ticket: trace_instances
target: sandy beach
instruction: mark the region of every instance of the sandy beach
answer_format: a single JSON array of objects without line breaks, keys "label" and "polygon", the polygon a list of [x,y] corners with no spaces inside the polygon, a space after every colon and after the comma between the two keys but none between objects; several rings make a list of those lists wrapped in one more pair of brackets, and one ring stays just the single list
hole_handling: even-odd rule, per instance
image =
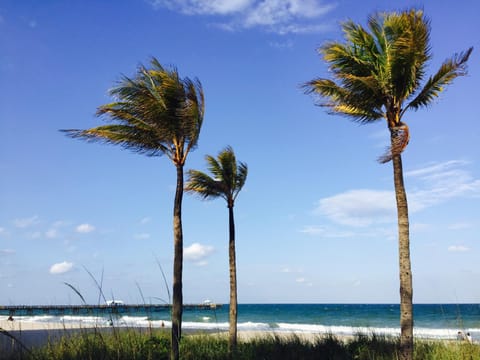
[{"label": "sandy beach", "polygon": [[[66,336],[71,336],[82,332],[97,331],[108,332],[112,331],[112,327],[102,324],[95,327],[87,326],[81,323],[75,324],[70,323],[66,324],[49,322],[42,322],[14,321],[0,320],[0,327],[3,331],[0,335],[0,349],[2,353],[12,351],[20,346],[16,340],[29,349],[45,345],[50,342],[54,342]],[[239,341],[248,341],[254,338],[265,336],[283,336],[287,337],[293,334],[288,332],[280,333],[265,331],[238,331]],[[228,332],[220,331],[222,332],[189,329],[184,331],[185,334],[203,333],[209,333],[228,336]],[[307,333],[295,333],[296,336],[306,341],[313,341],[321,334]],[[136,327],[134,328],[139,331],[148,331],[148,328]],[[170,331],[167,327],[165,330]],[[119,329],[127,329],[120,327]]]},{"label": "sandy beach", "polygon": [[[86,327],[79,323],[78,325],[74,324],[51,323],[47,322],[43,323],[35,322],[0,320],[0,329],[2,329],[2,333],[0,335],[0,353],[8,352],[18,348],[20,345],[17,343],[19,342],[28,348],[38,347],[46,344],[50,341],[53,342],[65,336],[70,336],[82,331],[87,331],[94,330],[94,327]],[[108,331],[109,327],[100,325],[95,328]]]}]

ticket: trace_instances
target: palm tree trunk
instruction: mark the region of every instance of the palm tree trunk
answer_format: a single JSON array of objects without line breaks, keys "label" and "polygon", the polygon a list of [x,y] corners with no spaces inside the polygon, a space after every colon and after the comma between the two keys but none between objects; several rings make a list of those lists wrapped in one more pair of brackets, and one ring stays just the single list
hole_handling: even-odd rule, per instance
[{"label": "palm tree trunk", "polygon": [[229,257],[230,279],[230,295],[229,318],[229,355],[231,359],[236,351],[237,341],[237,287],[236,264],[235,237],[235,230],[234,219],[233,204],[229,205]]},{"label": "palm tree trunk", "polygon": [[412,303],[413,293],[411,265],[410,254],[409,227],[408,206],[403,177],[403,173],[401,155],[395,155],[393,158],[394,180],[397,208],[398,224],[399,246],[400,303],[400,324],[401,328],[400,347],[400,360],[413,360],[413,307]]},{"label": "palm tree trunk", "polygon": [[181,215],[181,211],[184,185],[183,174],[183,165],[176,164],[177,174],[177,181],[173,215],[174,239],[174,253],[173,276],[173,289],[172,312],[171,346],[171,360],[179,360],[179,344],[181,337],[181,330],[183,303],[182,283],[183,261],[183,237]]}]

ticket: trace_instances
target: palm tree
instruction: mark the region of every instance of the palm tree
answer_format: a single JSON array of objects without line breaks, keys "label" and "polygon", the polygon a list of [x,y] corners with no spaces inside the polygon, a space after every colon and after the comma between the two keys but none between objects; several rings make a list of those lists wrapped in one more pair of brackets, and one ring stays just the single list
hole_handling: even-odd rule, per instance
[{"label": "palm tree", "polygon": [[70,137],[83,139],[87,141],[115,144],[146,156],[159,156],[164,155],[170,159],[176,167],[177,179],[173,213],[174,251],[172,317],[172,346],[171,359],[179,359],[179,342],[181,338],[182,306],[183,302],[182,285],[183,257],[183,238],[181,212],[184,187],[184,166],[188,153],[196,147],[204,115],[204,96],[202,86],[198,79],[180,78],[176,68],[165,68],[153,57],[149,69],[140,66],[134,78],[123,77],[109,93],[116,101],[99,107],[97,111],[98,116],[105,115],[113,124],[106,125],[84,130],[63,130]]},{"label": "palm tree", "polygon": [[404,185],[401,154],[409,142],[409,129],[402,119],[407,110],[416,110],[429,106],[443,89],[457,77],[466,74],[466,64],[473,48],[446,60],[435,74],[424,81],[427,62],[431,58],[429,41],[430,33],[430,23],[421,10],[412,9],[407,11],[378,14],[369,17],[367,29],[349,20],[343,24],[345,42],[329,42],[320,47],[319,52],[329,67],[333,80],[325,78],[317,78],[304,85],[306,93],[313,93],[323,100],[319,105],[327,107],[330,113],[343,115],[361,124],[371,123],[385,118],[390,134],[390,147],[385,155],[378,159],[382,163],[392,160],[397,208],[399,244],[400,292],[401,359],[412,359],[413,348],[412,280],[409,241],[409,224],[407,198]]},{"label": "palm tree", "polygon": [[237,343],[237,288],[236,265],[235,238],[235,233],[234,214],[233,210],[235,201],[247,178],[248,168],[246,164],[241,162],[237,163],[233,148],[227,147],[218,154],[217,159],[208,155],[206,157],[208,168],[213,177],[196,170],[189,170],[186,186],[186,191],[196,193],[205,199],[208,199],[221,197],[226,200],[229,211],[229,261],[230,283],[229,330],[229,352],[231,356],[235,352]]}]

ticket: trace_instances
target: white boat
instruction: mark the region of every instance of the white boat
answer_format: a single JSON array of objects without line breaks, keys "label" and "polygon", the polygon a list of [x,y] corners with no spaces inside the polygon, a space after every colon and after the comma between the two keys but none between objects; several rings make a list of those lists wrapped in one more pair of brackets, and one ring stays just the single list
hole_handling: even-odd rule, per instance
[{"label": "white boat", "polygon": [[113,306],[124,305],[124,302],[121,300],[108,300],[104,303],[108,306]]}]

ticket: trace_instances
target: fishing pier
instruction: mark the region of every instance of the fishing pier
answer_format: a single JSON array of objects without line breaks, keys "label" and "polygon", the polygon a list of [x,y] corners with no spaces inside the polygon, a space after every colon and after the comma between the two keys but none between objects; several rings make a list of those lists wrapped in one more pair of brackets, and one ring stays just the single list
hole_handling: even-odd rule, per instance
[{"label": "fishing pier", "polygon": [[[88,305],[8,305],[6,306],[0,305],[0,314],[7,314],[12,316],[19,315],[25,316],[43,314],[55,315],[76,314],[94,314],[98,313],[109,314],[120,314],[134,312],[154,312],[169,311],[173,305],[169,304],[122,304],[116,303],[114,304]],[[223,304],[205,303],[200,304],[184,304],[183,306],[184,310],[214,310],[221,307]]]}]

